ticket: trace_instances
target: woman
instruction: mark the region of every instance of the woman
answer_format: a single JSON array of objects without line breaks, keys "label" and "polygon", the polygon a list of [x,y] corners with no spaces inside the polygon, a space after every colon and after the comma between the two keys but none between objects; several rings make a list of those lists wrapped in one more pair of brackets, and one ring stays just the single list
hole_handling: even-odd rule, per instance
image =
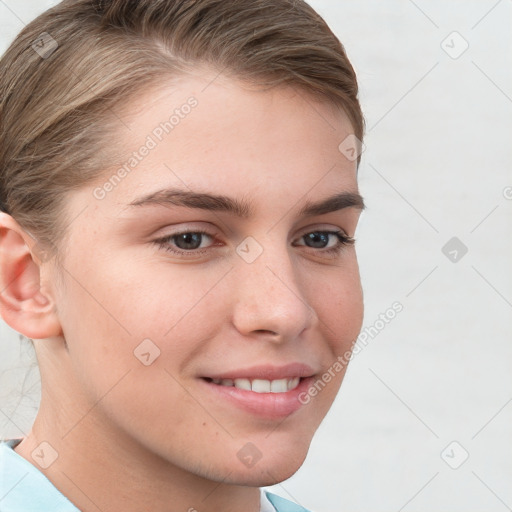
[{"label": "woman", "polygon": [[355,74],[340,43],[324,22],[303,0],[168,0],[112,1],[66,0],[37,18],[20,33],[0,62],[0,198],[1,310],[4,321],[34,342],[41,374],[42,396],[39,412],[28,436],[0,443],[0,510],[247,511],[293,511],[306,509],[259,488],[288,479],[303,463],[313,435],[334,400],[362,322],[363,302],[353,236],[363,204],[356,179],[363,128]]}]

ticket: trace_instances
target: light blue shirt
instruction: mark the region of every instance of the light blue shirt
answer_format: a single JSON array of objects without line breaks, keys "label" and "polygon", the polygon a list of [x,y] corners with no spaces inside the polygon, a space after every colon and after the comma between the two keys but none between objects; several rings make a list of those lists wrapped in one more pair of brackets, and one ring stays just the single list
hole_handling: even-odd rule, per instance
[{"label": "light blue shirt", "polygon": [[[24,458],[15,452],[13,448],[20,443],[22,439],[0,441],[0,512],[80,512],[50,481],[42,472]],[[308,512],[305,508],[292,502],[267,491],[261,490],[261,512]]]}]

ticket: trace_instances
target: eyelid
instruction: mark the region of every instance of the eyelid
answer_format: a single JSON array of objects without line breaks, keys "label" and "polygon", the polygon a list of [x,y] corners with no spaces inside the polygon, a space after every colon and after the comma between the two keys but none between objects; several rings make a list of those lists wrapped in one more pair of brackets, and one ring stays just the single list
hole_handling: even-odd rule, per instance
[{"label": "eyelid", "polygon": [[[177,228],[171,232],[166,233],[152,240],[152,243],[155,244],[168,253],[176,255],[184,259],[188,259],[192,260],[199,257],[208,252],[214,247],[219,245],[219,232],[216,230],[209,230],[202,227],[197,227],[189,225],[187,227]],[[188,233],[200,234],[208,236],[212,241],[211,245],[207,246],[207,247],[190,250],[181,249],[172,245],[172,238]]]},{"label": "eyelid", "polygon": [[[169,238],[175,236],[187,233],[201,233],[211,237],[212,238],[216,238],[221,235],[220,230],[213,228],[210,230],[201,226],[197,226],[193,224],[187,223],[186,227],[178,227],[172,231],[168,232],[160,236],[157,236],[157,239]],[[293,241],[301,238],[307,234],[314,232],[321,232],[338,233],[347,238],[351,238],[345,230],[339,226],[314,224],[305,227],[300,230],[299,235],[290,240]]]},{"label": "eyelid", "polygon": [[[187,228],[177,229],[173,232],[153,240],[153,243],[166,252],[177,257],[183,261],[187,261],[201,260],[204,255],[209,254],[215,246],[226,245],[219,242],[218,232],[214,233],[202,228],[196,228],[192,226],[188,226]],[[341,228],[330,228],[312,227],[305,228],[301,235],[296,238],[292,245],[308,248],[308,253],[324,259],[335,259],[349,246],[354,245],[355,239],[351,237]],[[211,238],[214,243],[204,248],[199,248],[187,250],[178,248],[171,243],[174,237],[187,233],[201,234]],[[300,240],[310,233],[321,233],[336,236],[337,240],[335,246],[324,248],[320,248],[310,247],[305,244],[297,244],[296,240]]]},{"label": "eyelid", "polygon": [[299,238],[309,233],[314,232],[328,232],[335,233],[333,232],[339,233],[349,238],[349,236],[346,230],[337,225],[329,224],[315,223],[317,224],[312,224],[304,227],[299,230],[300,235],[296,238]]}]

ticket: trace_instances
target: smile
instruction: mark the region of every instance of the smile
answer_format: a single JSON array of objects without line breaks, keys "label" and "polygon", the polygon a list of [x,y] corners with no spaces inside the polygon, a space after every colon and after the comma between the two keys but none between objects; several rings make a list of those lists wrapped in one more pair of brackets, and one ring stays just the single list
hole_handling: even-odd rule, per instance
[{"label": "smile", "polygon": [[212,371],[202,375],[199,380],[205,393],[211,397],[213,401],[221,407],[228,406],[231,412],[235,408],[243,413],[267,419],[281,420],[302,408],[303,404],[299,399],[300,395],[310,387],[319,371],[306,364],[297,362],[279,366],[268,364],[229,370],[222,372]]},{"label": "smile", "polygon": [[238,389],[260,393],[285,393],[294,389],[300,384],[300,377],[293,377],[273,380],[241,378],[231,379],[206,379],[214,384],[222,386],[233,387]]}]

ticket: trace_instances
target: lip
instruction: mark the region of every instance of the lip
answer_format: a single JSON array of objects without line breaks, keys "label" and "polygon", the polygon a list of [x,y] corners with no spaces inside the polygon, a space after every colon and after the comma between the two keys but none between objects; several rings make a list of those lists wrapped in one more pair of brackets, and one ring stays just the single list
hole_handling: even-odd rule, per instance
[{"label": "lip", "polygon": [[202,376],[215,379],[232,379],[241,378],[254,379],[275,380],[287,378],[299,377],[304,378],[313,376],[315,373],[313,369],[308,365],[301,363],[291,363],[283,366],[263,365],[254,366],[242,369],[231,370],[221,373],[215,373]]},{"label": "lip", "polygon": [[[266,366],[259,366],[206,376],[199,379],[207,394],[211,394],[216,402],[220,400],[254,416],[274,420],[282,419],[297,411],[305,405],[299,400],[300,394],[307,390],[314,381],[314,372],[309,366],[299,363],[295,363],[280,367]],[[292,390],[281,393],[259,393],[228,386],[224,386],[211,382],[210,378],[221,379],[230,379],[241,378],[274,380],[301,376],[298,386]]]}]

